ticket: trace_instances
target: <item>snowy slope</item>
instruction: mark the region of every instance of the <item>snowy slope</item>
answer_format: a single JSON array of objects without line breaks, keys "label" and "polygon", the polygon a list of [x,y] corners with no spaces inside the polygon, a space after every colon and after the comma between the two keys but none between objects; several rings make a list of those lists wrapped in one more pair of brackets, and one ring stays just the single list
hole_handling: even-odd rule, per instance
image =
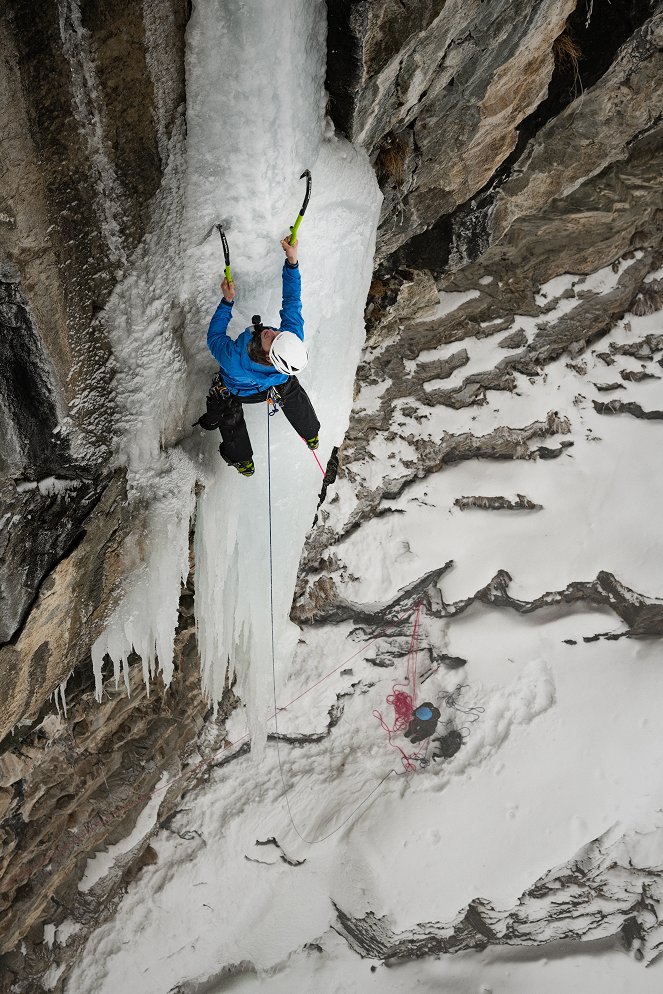
[{"label": "snowy slope", "polygon": [[[315,505],[321,475],[310,455],[279,416],[270,423],[277,650],[278,749],[273,736],[269,615],[266,412],[248,411],[258,470],[250,482],[219,465],[215,438],[193,434],[169,454],[161,452],[157,436],[133,459],[131,418],[117,445],[139,498],[158,487],[162,498],[146,512],[147,557],[96,654],[120,657],[132,644],[150,660],[161,637],[167,643],[180,575],[187,567],[184,536],[193,507],[193,481],[205,481],[196,516],[196,610],[206,687],[213,700],[220,696],[229,657],[244,705],[228,723],[226,747],[207,761],[204,783],[188,794],[182,812],[151,840],[159,858],[129,887],[115,919],[92,935],[66,988],[68,994],[211,992],[388,991],[619,992],[661,989],[657,915],[657,886],[663,859],[660,713],[663,681],[657,640],[593,640],[597,633],[623,634],[628,626],[606,605],[544,606],[525,615],[475,597],[503,569],[511,575],[510,595],[527,602],[607,570],[648,599],[661,597],[659,423],[597,413],[592,401],[607,397],[591,385],[618,378],[599,353],[615,352],[623,369],[640,370],[641,361],[618,350],[661,329],[661,316],[626,317],[573,368],[564,355],[534,381],[519,375],[515,393],[489,392],[486,406],[456,411],[442,406],[395,411],[390,439],[376,435],[367,458],[329,490],[323,524],[340,537],[321,576],[336,583],[339,609],[324,623],[295,628],[287,620],[299,554]],[[221,262],[213,221],[227,221],[238,291],[235,328],[240,331],[254,311],[273,318],[279,304],[280,237],[292,221],[302,192],[297,176],[305,166],[313,169],[314,196],[302,229],[301,263],[311,364],[304,377],[323,422],[322,458],[343,438],[363,333],[362,308],[370,272],[379,197],[365,159],[324,130],[322,4],[294,1],[276,12],[265,2],[220,9],[197,3],[189,28],[187,160],[180,182],[183,239],[167,256],[186,320],[174,405],[161,407],[166,436],[183,412],[197,416],[213,365],[204,354],[204,323],[214,307]],[[567,428],[549,443],[574,442],[556,460],[467,460],[417,480],[415,440],[471,431],[476,435],[542,422],[556,410]],[[430,745],[415,749],[396,734],[392,746],[374,711],[393,721],[387,698],[405,676],[420,593],[400,593],[417,582],[425,593],[417,648],[418,699],[440,702],[444,726],[461,730],[465,741],[455,757],[431,762]],[[604,270],[584,280],[567,274],[543,288],[550,321],[574,308],[569,288],[608,292],[614,276]],[[502,359],[498,335],[463,341],[469,361],[445,380],[429,379],[430,395]],[[442,942],[458,953],[389,968],[371,948],[386,944]],[[361,494],[410,475],[412,481],[375,516],[348,534]],[[459,510],[457,497],[527,495],[540,511]],[[623,381],[619,397],[663,410],[660,380]],[[626,912],[636,915],[643,936],[635,948],[649,968],[623,953],[615,936]],[[479,298],[481,288],[440,298],[438,317]],[[434,369],[459,348],[458,343],[413,359]],[[354,412],[371,409],[389,383],[361,391]],[[510,331],[536,332],[531,319],[517,317]],[[149,360],[133,370],[137,378],[157,376]],[[145,611],[146,592],[156,592],[151,618]],[[141,341],[158,327],[148,319]]]},{"label": "snowy slope", "polygon": [[[511,595],[528,601],[606,568],[650,598],[660,594],[656,569],[663,538],[654,509],[661,496],[653,423],[597,414],[586,394],[606,363],[588,352],[586,372],[569,370],[564,356],[532,383],[523,377],[515,394],[489,394],[489,405],[478,412],[486,431],[495,423],[526,424],[554,407],[570,415],[572,447],[556,460],[467,461],[415,482],[389,504],[393,512],[367,522],[335,547],[349,617],[303,629],[291,666],[278,668],[278,692],[279,718],[281,772],[273,739],[257,767],[241,750],[248,727],[241,711],[227,729],[238,755],[226,750],[204,789],[190,794],[186,811],[152,841],[160,858],[127,893],[116,921],[98,930],[67,991],[115,991],[126,975],[141,976],[141,990],[272,991],[424,990],[495,991],[654,991],[662,984],[655,918],[645,913],[641,956],[654,963],[647,970],[619,950],[614,935],[627,909],[635,907],[643,886],[654,903],[663,859],[660,712],[663,684],[657,640],[594,640],[595,633],[624,631],[627,626],[606,607],[543,608],[526,615],[478,601],[450,616],[435,610],[434,596],[422,611],[418,647],[418,700],[444,701],[450,691],[466,713],[443,708],[442,720],[467,731],[464,745],[452,759],[420,765],[409,773],[372,712],[392,720],[386,697],[404,676],[415,616],[415,594],[382,611],[401,589],[454,559],[436,584],[448,608],[472,596],[502,568],[512,574]],[[367,914],[382,919],[390,941],[420,942],[431,931],[462,950],[458,923],[478,899],[498,941],[514,947],[385,968],[369,954],[372,938],[351,938],[336,912],[361,924]],[[617,350],[659,329],[660,316],[627,316],[594,351],[634,361]],[[543,506],[540,511],[459,510],[452,501],[461,494],[525,494]],[[338,526],[353,513],[353,490],[343,481],[330,490],[329,512]],[[661,408],[658,382],[626,383],[645,408]],[[585,867],[585,896],[564,895],[576,859]],[[430,432],[436,416],[448,424],[459,414],[430,408],[431,420],[407,426]],[[594,900],[588,880],[601,873],[601,901]],[[551,944],[531,955],[516,947],[533,942]],[[544,905],[540,882],[553,880],[552,896]],[[441,662],[443,655],[467,660],[452,670]],[[562,942],[568,935],[587,940],[582,948]],[[395,736],[411,756],[416,750]]]}]

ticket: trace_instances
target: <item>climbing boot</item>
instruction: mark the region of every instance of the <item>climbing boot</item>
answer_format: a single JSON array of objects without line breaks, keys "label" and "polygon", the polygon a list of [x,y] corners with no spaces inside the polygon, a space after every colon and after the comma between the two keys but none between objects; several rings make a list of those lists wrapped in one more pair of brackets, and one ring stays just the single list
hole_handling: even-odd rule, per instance
[{"label": "climbing boot", "polygon": [[307,445],[310,450],[314,450],[318,449],[319,445],[319,437],[317,434],[311,438],[305,440]]},{"label": "climbing boot", "polygon": [[241,461],[233,461],[227,457],[223,450],[223,443],[219,447],[219,453],[226,463],[228,465],[236,469],[242,476],[249,477],[253,475],[255,471],[255,467],[252,459]]}]

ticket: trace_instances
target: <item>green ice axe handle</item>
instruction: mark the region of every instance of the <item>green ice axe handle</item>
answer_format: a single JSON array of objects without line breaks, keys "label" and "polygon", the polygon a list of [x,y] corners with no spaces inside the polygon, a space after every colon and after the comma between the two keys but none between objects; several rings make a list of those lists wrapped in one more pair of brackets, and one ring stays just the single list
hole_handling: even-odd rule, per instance
[{"label": "green ice axe handle", "polygon": [[230,266],[230,262],[229,249],[226,237],[223,228],[221,224],[217,224],[216,226],[221,238],[223,248],[225,264],[224,274],[228,283],[233,283]]},{"label": "green ice axe handle", "polygon": [[289,244],[293,245],[297,237],[297,233],[302,220],[303,220],[303,215],[300,213],[297,217],[296,221],[291,230],[292,234],[291,235]]},{"label": "green ice axe handle", "polygon": [[292,245],[296,239],[298,230],[309,202],[311,191],[312,180],[310,170],[307,169],[301,174],[300,179],[306,178],[306,192],[302,206],[295,222],[292,228],[292,232],[289,243]]}]

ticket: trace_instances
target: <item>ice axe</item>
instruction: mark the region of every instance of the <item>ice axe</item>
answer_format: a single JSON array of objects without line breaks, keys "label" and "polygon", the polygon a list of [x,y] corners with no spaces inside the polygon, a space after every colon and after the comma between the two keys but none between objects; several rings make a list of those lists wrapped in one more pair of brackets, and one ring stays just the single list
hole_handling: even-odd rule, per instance
[{"label": "ice axe", "polygon": [[228,243],[225,234],[222,224],[217,224],[216,227],[219,233],[222,242],[225,264],[225,277],[229,285],[233,282],[230,267],[230,259]]},{"label": "ice axe", "polygon": [[307,169],[301,174],[300,179],[306,178],[306,191],[303,203],[295,222],[291,229],[292,233],[290,239],[290,244],[293,245],[296,239],[298,230],[309,202],[311,191],[312,180],[310,170]]}]

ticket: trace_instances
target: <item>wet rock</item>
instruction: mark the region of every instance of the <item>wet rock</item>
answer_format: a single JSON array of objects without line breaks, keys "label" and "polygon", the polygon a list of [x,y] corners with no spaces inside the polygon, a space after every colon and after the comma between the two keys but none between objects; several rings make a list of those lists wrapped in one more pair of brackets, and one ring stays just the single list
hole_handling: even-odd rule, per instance
[{"label": "wet rock", "polygon": [[84,522],[100,498],[106,484],[100,480],[80,478],[58,479],[54,477],[46,477],[36,481],[16,483],[12,481],[0,482],[0,516],[5,515],[5,525],[0,534],[0,548],[2,555],[0,566],[0,644],[15,638],[18,629],[35,600],[40,585],[61,559],[69,554],[84,534]]},{"label": "wet rock", "polygon": [[661,377],[653,373],[649,373],[645,370],[623,370],[619,372],[622,379],[629,382],[640,382],[647,379],[660,379]]},{"label": "wet rock", "polygon": [[620,389],[625,389],[624,383],[593,383],[596,389],[601,392],[608,392]]}]

